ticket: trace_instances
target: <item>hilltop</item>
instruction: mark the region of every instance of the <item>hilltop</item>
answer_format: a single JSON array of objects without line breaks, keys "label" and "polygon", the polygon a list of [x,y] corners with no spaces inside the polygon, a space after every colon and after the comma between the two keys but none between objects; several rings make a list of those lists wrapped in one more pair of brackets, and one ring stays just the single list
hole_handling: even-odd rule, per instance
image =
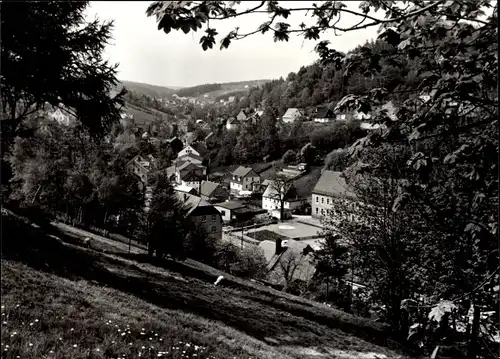
[{"label": "hilltop", "polygon": [[144,83],[122,80],[119,87],[124,86],[128,89],[133,91],[138,92],[151,97],[160,97],[162,98],[170,96],[178,90],[182,88],[177,86],[170,86],[168,87],[160,86]]},{"label": "hilltop", "polygon": [[[50,230],[56,237],[39,228],[34,228],[24,219],[2,208],[2,219],[5,235],[15,228],[16,238],[5,236],[2,254],[2,315],[4,322],[2,333],[2,343],[8,353],[26,358],[42,357],[53,351],[53,357],[91,357],[95,358],[137,355],[174,358],[187,357],[222,358],[365,358],[406,358],[395,349],[387,349],[384,345],[391,344],[385,326],[300,298],[274,290],[257,283],[236,278],[194,261],[149,263],[143,249],[134,246],[129,254],[127,245],[95,236],[90,249],[83,247],[81,239],[87,233],[60,225]],[[219,274],[226,276],[222,286],[216,288],[212,283]]]}]

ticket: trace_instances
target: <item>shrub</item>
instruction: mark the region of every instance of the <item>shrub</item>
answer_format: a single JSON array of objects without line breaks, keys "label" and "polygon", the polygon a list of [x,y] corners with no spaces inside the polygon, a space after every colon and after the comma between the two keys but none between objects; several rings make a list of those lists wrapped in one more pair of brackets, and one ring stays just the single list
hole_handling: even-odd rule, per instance
[{"label": "shrub", "polygon": [[296,161],[297,156],[295,152],[292,150],[288,150],[283,156],[282,160],[285,165],[292,164]]},{"label": "shrub", "polygon": [[252,245],[239,250],[238,261],[233,265],[235,274],[240,277],[247,278],[262,278],[266,274],[266,270],[267,262],[262,248]]}]

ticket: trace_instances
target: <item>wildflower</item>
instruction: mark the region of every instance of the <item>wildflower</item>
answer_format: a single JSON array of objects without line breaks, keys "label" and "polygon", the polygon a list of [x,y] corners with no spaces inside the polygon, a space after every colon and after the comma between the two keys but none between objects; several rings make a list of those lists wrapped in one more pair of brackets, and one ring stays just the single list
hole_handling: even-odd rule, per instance
[{"label": "wildflower", "polygon": [[120,336],[123,336],[127,333],[124,332],[120,334],[122,335]]},{"label": "wildflower", "polygon": [[39,320],[37,319],[35,319],[35,322],[39,322]]},{"label": "wildflower", "polygon": [[49,353],[54,353],[54,351],[52,350],[50,350]]},{"label": "wildflower", "polygon": [[32,326],[34,325],[34,324],[33,322],[28,325]]},{"label": "wildflower", "polygon": [[62,338],[59,338],[59,341],[62,341]]},{"label": "wildflower", "polygon": [[112,344],[115,344],[115,341],[112,341]]},{"label": "wildflower", "polygon": [[95,350],[98,352],[101,350],[98,348]]},{"label": "wildflower", "polygon": [[70,331],[74,331],[74,328],[71,328]]},{"label": "wildflower", "polygon": [[142,349],[145,349],[145,346],[142,346]]},{"label": "wildflower", "polygon": [[30,348],[32,346],[34,345],[31,343],[29,343]]},{"label": "wildflower", "polygon": [[19,306],[19,304],[17,304],[16,307],[17,309]]},{"label": "wildflower", "polygon": [[7,322],[5,321],[4,320],[3,325],[7,325]]},{"label": "wildflower", "polygon": [[73,347],[76,348],[77,346],[77,344],[74,344]]}]

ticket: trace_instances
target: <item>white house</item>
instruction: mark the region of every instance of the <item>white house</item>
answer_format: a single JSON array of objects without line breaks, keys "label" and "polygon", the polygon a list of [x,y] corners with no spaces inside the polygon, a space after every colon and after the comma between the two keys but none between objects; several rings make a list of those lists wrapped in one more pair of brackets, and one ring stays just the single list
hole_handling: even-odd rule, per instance
[{"label": "white house", "polygon": [[231,222],[231,220],[235,219],[235,214],[240,210],[241,210],[245,209],[245,205],[242,204],[236,201],[227,201],[225,202],[215,203],[214,206],[220,213],[223,221],[225,223]]},{"label": "white house", "polygon": [[292,123],[298,119],[303,116],[303,112],[301,109],[295,108],[289,108],[285,113],[282,118],[283,122],[286,123]]},{"label": "white house", "polygon": [[286,212],[290,212],[304,205],[307,201],[306,199],[299,197],[295,187],[292,183],[281,183],[274,181],[270,181],[270,182],[263,194],[262,199],[262,208],[273,214],[277,211],[280,212],[282,199],[283,201],[283,207]]},{"label": "white house", "polygon": [[230,192],[238,194],[242,191],[253,191],[254,183],[260,183],[260,176],[251,168],[240,166],[232,173],[232,177],[230,181]]}]

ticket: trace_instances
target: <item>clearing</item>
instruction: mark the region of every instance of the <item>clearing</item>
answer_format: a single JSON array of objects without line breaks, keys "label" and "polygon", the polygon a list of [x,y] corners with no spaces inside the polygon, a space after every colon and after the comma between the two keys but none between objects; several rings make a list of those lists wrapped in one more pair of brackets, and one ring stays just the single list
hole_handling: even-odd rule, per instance
[{"label": "clearing", "polygon": [[[142,249],[136,248],[129,254],[127,245],[93,236],[91,248],[82,246],[82,236],[89,233],[66,226],[50,227],[52,235],[2,208],[3,243],[2,254],[2,358],[114,358],[119,357],[218,358],[406,358],[389,338],[386,326],[366,320],[320,304],[277,291],[256,283],[231,276],[195,261],[151,263]],[[221,286],[215,287],[212,282],[222,273],[225,277]]]}]

